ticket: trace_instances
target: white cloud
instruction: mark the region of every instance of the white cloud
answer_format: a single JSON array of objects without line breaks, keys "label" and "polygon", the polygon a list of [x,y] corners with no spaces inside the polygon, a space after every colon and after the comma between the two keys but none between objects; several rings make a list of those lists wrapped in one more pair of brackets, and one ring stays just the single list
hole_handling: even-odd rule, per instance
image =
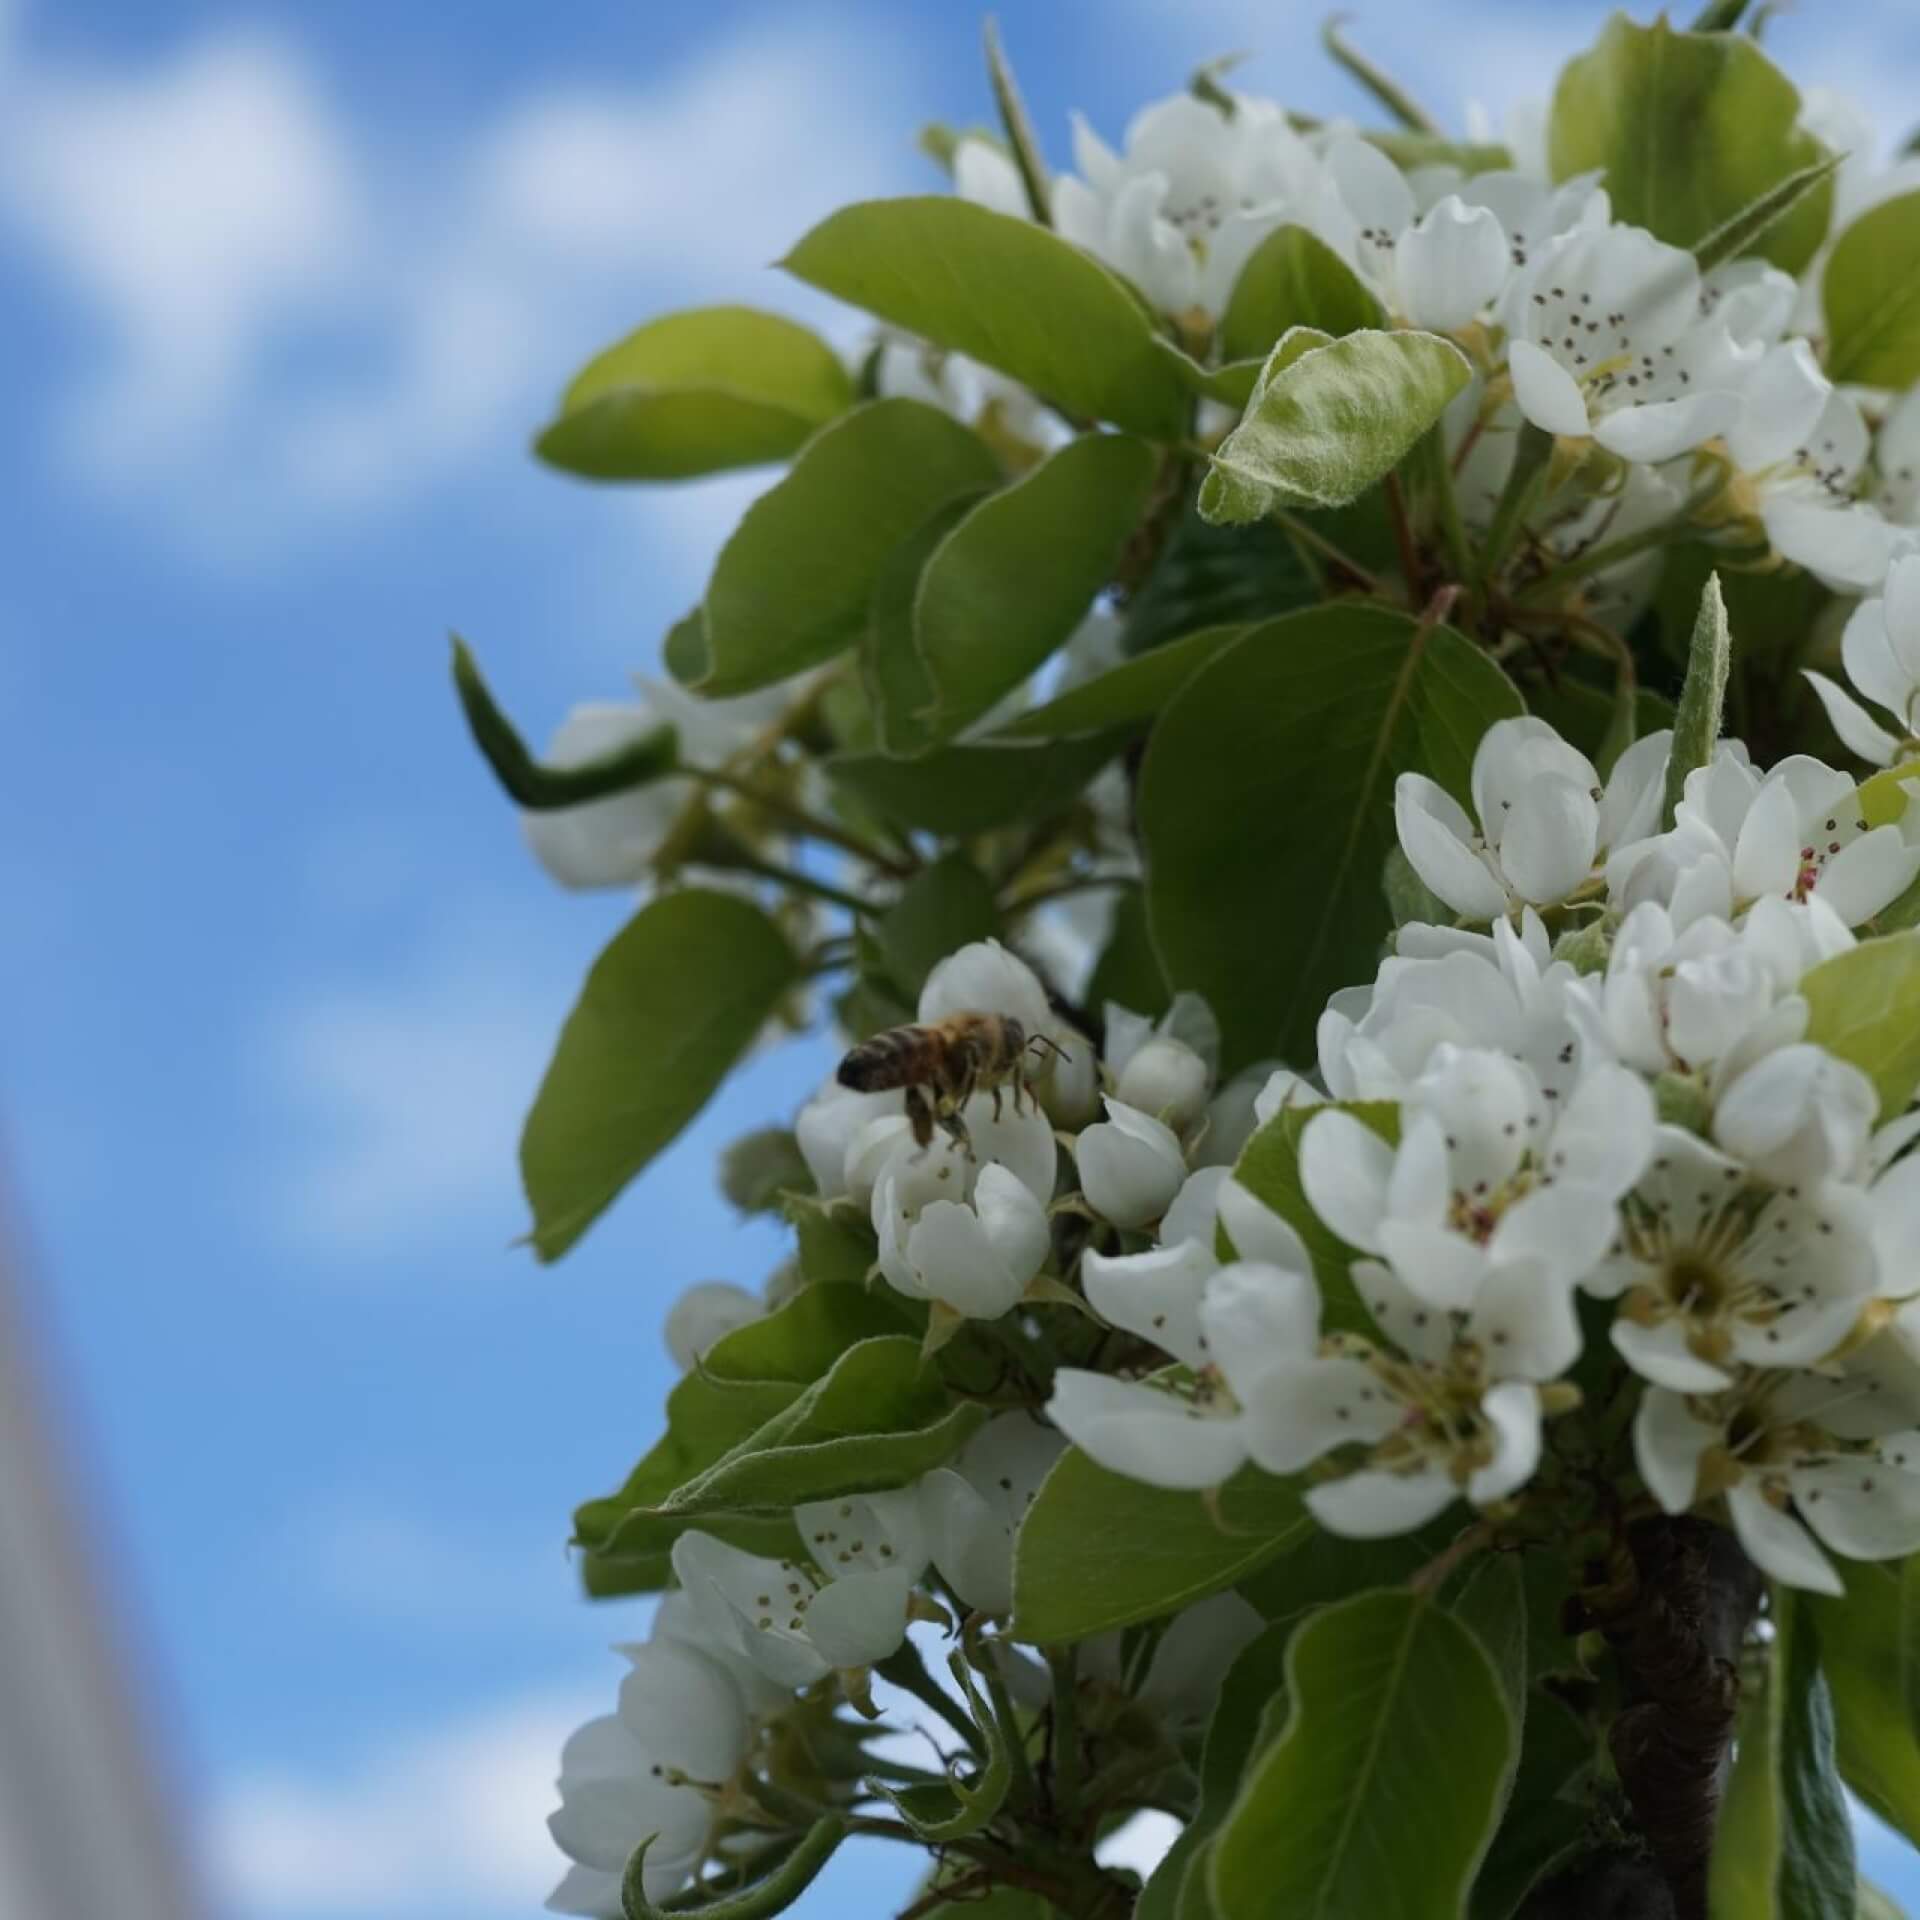
[{"label": "white cloud", "polygon": [[574,1727],[606,1705],[594,1698],[539,1694],[502,1703],[443,1726],[394,1736],[366,1753],[356,1767],[333,1779],[269,1772],[236,1780],[215,1800],[207,1848],[216,1878],[236,1907],[275,1920],[311,1914],[384,1920],[482,1905],[535,1912],[565,1866],[545,1832],[561,1745]]},{"label": "white cloud", "polygon": [[446,939],[373,985],[320,985],[304,991],[261,1022],[252,1039],[272,1096],[292,1115],[275,1123],[274,1140],[287,1143],[288,1159],[266,1183],[268,1225],[281,1235],[345,1261],[354,1254],[391,1257],[395,1248],[455,1229],[471,1244],[498,1246],[525,1223],[513,1176],[518,1129],[553,1043],[566,992],[556,977],[502,939],[496,920],[474,928],[470,938]]},{"label": "white cloud", "polygon": [[[745,295],[806,311],[808,296],[765,275],[766,264],[831,206],[907,177],[910,72],[882,25],[830,17],[801,25],[769,12],[687,63],[628,88],[549,86],[473,129],[433,129],[404,149],[344,111],[298,46],[254,37],[203,40],[148,68],[102,74],[20,58],[0,75],[0,249],[12,232],[95,324],[98,359],[56,402],[62,448],[82,481],[163,515],[229,561],[315,521],[325,525],[413,499],[484,458],[506,473],[559,384],[586,353],[665,304]],[[899,112],[870,110],[878,73]]]}]

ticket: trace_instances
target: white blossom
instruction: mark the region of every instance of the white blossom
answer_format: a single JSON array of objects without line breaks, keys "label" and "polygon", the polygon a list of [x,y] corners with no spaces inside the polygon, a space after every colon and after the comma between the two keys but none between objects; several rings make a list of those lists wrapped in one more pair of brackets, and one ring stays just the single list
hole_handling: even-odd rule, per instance
[{"label": "white blossom", "polygon": [[1806,676],[1819,695],[1837,734],[1854,753],[1876,765],[1889,766],[1909,752],[1920,733],[1920,554],[1895,560],[1887,572],[1882,596],[1862,601],[1850,616],[1842,637],[1842,657],[1847,675],[1857,692],[1892,717],[1896,729],[1888,729],[1859,701],[1825,675],[1808,669]]},{"label": "white blossom", "polygon": [[1000,1414],[971,1438],[949,1465],[927,1474],[919,1484],[919,1499],[933,1564],[956,1595],[969,1609],[1004,1618],[1013,1607],[1013,1560],[1016,1535],[1045,1478],[1067,1444],[1062,1434],[1022,1410]]},{"label": "white blossom", "polygon": [[990,1013],[1019,1021],[1029,1042],[1024,1078],[1050,1114],[1061,1126],[1081,1125],[1098,1110],[1098,1071],[1093,1043],[1051,1008],[1045,990],[1030,966],[993,939],[967,945],[939,962],[928,975],[918,1002],[917,1019],[933,1025],[959,1013]]},{"label": "white blossom", "polygon": [[903,1121],[887,1145],[885,1164],[873,1183],[871,1208],[881,1270],[891,1285],[910,1298],[941,1302],[959,1315],[994,1319],[1017,1303],[1047,1258],[1050,1241],[1047,1211],[1053,1192],[1057,1154],[1051,1126],[1030,1103],[1017,1112],[1007,1100],[996,1118],[990,1094],[975,1094],[962,1112],[969,1139],[964,1146],[941,1132],[925,1149],[916,1149]]},{"label": "white blossom", "polygon": [[1713,1132],[1716,1143],[1768,1180],[1789,1188],[1822,1180],[1856,1178],[1866,1167],[1869,1142],[1879,1098],[1871,1080],[1857,1067],[1810,1043],[1795,1043],[1767,1054],[1733,1080],[1715,1106]]},{"label": "white blossom", "polygon": [[1157,1023],[1109,1002],[1105,1010],[1106,1034],[1105,1061],[1117,1099],[1184,1133],[1206,1108],[1219,1055],[1219,1027],[1202,998],[1183,992]]},{"label": "white blossom", "polygon": [[622,1876],[635,1846],[653,1836],[642,1881],[649,1899],[664,1900],[691,1880],[711,1849],[716,1818],[715,1802],[696,1785],[723,1786],[733,1778],[746,1753],[749,1731],[748,1706],[724,1665],[682,1640],[659,1637],[624,1650],[630,1663],[615,1713],[588,1722],[570,1737],[561,1753],[560,1806],[547,1822],[553,1839],[574,1864],[546,1903],[553,1912],[618,1919]]},{"label": "white blossom", "polygon": [[665,1342],[676,1366],[683,1372],[692,1369],[716,1341],[738,1328],[763,1317],[767,1309],[762,1298],[733,1283],[715,1280],[698,1283],[680,1294],[667,1314],[664,1331]]},{"label": "white blossom", "polygon": [[1075,1155],[1082,1191],[1089,1204],[1107,1220],[1122,1227],[1143,1227],[1160,1218],[1180,1190],[1188,1171],[1178,1136],[1165,1123],[1150,1114],[1108,1096],[1104,1102],[1107,1119],[1082,1130],[1075,1143]]}]

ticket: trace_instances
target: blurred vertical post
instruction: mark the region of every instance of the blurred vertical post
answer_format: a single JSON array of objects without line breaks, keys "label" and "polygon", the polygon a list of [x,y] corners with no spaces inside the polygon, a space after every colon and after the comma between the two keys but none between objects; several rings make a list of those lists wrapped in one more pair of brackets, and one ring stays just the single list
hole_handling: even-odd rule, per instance
[{"label": "blurred vertical post", "polygon": [[42,1379],[36,1370],[16,1253],[0,1227],[0,1917],[19,1920],[199,1920],[202,1914],[169,1803],[152,1768],[152,1756],[84,1538],[86,1507],[79,1502],[70,1464],[60,1460]]}]

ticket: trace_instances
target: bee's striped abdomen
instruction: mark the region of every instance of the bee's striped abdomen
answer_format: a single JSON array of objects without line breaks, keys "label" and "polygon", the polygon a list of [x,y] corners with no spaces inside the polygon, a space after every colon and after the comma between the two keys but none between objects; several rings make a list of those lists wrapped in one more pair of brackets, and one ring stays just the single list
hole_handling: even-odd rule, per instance
[{"label": "bee's striped abdomen", "polygon": [[881,1032],[853,1047],[844,1057],[837,1071],[839,1083],[855,1091],[874,1092],[907,1086],[928,1078],[939,1062],[936,1036],[925,1026],[905,1026]]}]

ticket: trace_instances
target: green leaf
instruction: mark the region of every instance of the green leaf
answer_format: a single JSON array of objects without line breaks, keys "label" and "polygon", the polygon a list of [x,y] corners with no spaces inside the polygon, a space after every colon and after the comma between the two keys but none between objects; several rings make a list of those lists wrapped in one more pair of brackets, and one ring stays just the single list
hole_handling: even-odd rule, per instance
[{"label": "green leaf", "polygon": [[915,607],[922,575],[935,550],[986,495],[976,491],[946,502],[887,556],[876,573],[859,645],[861,674],[875,715],[879,746],[891,756],[923,755],[938,743],[928,719],[936,704],[936,691],[915,638]]},{"label": "green leaf", "polygon": [[1015,1638],[1037,1643],[1072,1641],[1172,1612],[1235,1583],[1312,1532],[1296,1486],[1246,1467],[1213,1501],[1198,1493],[1167,1491],[1110,1472],[1076,1449],[1069,1449],[1050,1472],[1018,1533],[1015,1561]]},{"label": "green leaf", "polygon": [[938,739],[951,738],[1028,677],[1070,635],[1114,570],[1147,505],[1159,467],[1156,451],[1141,441],[1117,435],[1087,435],[1070,442],[1007,488],[977,504],[933,552],[920,577],[914,608],[914,642],[935,697],[931,728]]},{"label": "green leaf", "polygon": [[1519,1555],[1512,1553],[1483,1556],[1467,1574],[1456,1596],[1449,1602],[1451,1612],[1477,1637],[1492,1663],[1518,1736],[1524,1737],[1530,1664],[1529,1651],[1528,1602]]},{"label": "green leaf", "polygon": [[1264,359],[1286,332],[1295,327],[1313,328],[1334,338],[1383,324],[1379,303],[1349,266],[1321,240],[1302,226],[1286,225],[1267,235],[1248,258],[1234,284],[1220,328],[1220,350],[1225,360]]},{"label": "green leaf", "polygon": [[1351,503],[1402,460],[1471,378],[1471,366],[1457,345],[1437,335],[1411,330],[1365,330],[1299,351],[1299,342],[1320,339],[1309,329],[1294,328],[1275,348],[1241,422],[1215,450],[1200,496],[1201,511],[1211,520],[1239,524],[1263,518],[1279,506],[1339,507]]},{"label": "green leaf", "polygon": [[533,1212],[532,1245],[542,1261],[556,1260],[698,1112],[799,976],[796,958],[784,935],[760,909],[734,896],[687,888],[661,897],[646,905],[598,957],[564,1029],[523,1131],[520,1157],[524,1187]]},{"label": "green leaf", "polygon": [[697,689],[712,697],[741,693],[778,681],[832,656],[858,639],[879,570],[888,555],[945,501],[994,485],[1000,475],[996,460],[983,441],[940,410],[914,400],[890,397],[856,407],[813,436],[787,475],[752,505],[719,555],[705,601],[705,674]]},{"label": "green leaf", "polygon": [[1150,722],[1201,666],[1247,631],[1242,625],[1223,625],[1201,629],[1128,661],[1072,688],[1011,722],[1000,734],[1003,739],[1055,739],[1125,727],[1138,727]]},{"label": "green leaf", "polygon": [[1906,1920],[1905,1910],[1882,1889],[1864,1879],[1858,1884],[1854,1920]]},{"label": "green leaf", "polygon": [[1809,1601],[1818,1630],[1822,1665],[1833,1698],[1838,1766],[1849,1787],[1880,1817],[1916,1844],[1920,1844],[1920,1559],[1892,1563],[1849,1563],[1844,1597],[1819,1597]]},{"label": "green leaf", "polygon": [[792,1128],[774,1126],[755,1130],[732,1141],[721,1156],[720,1185],[725,1198],[746,1215],[781,1211],[788,1193],[809,1194],[815,1189],[813,1179]]},{"label": "green leaf", "polygon": [[1242,1649],[1223,1678],[1208,1728],[1201,1760],[1199,1805],[1143,1890],[1132,1920],[1179,1920],[1191,1911],[1212,1912],[1206,1893],[1203,1851],[1231,1810],[1247,1765],[1258,1747],[1270,1711],[1285,1698],[1285,1656],[1293,1632],[1305,1614],[1303,1610],[1266,1628]]},{"label": "green leaf", "polygon": [[1821,284],[1828,331],[1828,371],[1835,381],[1900,391],[1920,380],[1920,192],[1909,192],[1872,207],[1842,231],[1829,257]]},{"label": "green leaf", "polygon": [[989,741],[945,747],[916,760],[900,760],[882,754],[838,755],[825,762],[829,777],[855,799],[901,825],[946,836],[964,836],[986,832],[1015,821],[1043,819],[1075,803],[1094,774],[1121,749],[1125,737],[1115,732],[1055,743]]},{"label": "green leaf", "polygon": [[1468,1912],[1470,1920],[1509,1920],[1534,1888],[1568,1860],[1587,1840],[1591,1817],[1582,1792],[1595,1753],[1592,1734],[1555,1694],[1536,1686],[1528,1697],[1525,1739],[1505,1815],[1475,1879]]},{"label": "green leaf", "polygon": [[1754,251],[1758,241],[1824,182],[1837,173],[1842,156],[1829,155],[1790,174],[1695,244],[1692,250],[1702,274],[1727,261]]},{"label": "green leaf", "polygon": [[1315,582],[1292,540],[1276,525],[1265,522],[1246,527],[1216,526],[1201,516],[1196,499],[1189,497],[1147,582],[1127,605],[1123,647],[1130,656],[1142,655],[1199,630],[1261,621],[1312,603],[1319,597]]},{"label": "green leaf", "polygon": [[815,1823],[794,1849],[767,1877],[740,1891],[689,1908],[679,1905],[665,1910],[646,1898],[643,1875],[646,1854],[659,1835],[651,1835],[636,1847],[623,1876],[621,1896],[625,1920],[674,1920],[674,1916],[693,1914],[712,1920],[768,1920],[788,1909],[820,1873],[847,1833],[846,1821],[838,1815],[827,1815]]},{"label": "green leaf", "polygon": [[939,1846],[981,1832],[993,1819],[1006,1799],[1013,1773],[1011,1740],[1019,1730],[1005,1728],[982,1696],[964,1653],[956,1648],[948,1663],[986,1747],[986,1763],[969,1779],[954,1778],[949,1783],[915,1785],[896,1790],[874,1781],[874,1789],[888,1799],[919,1838]]},{"label": "green leaf", "polygon": [[1717,574],[1708,575],[1693,628],[1684,683],[1676,713],[1665,786],[1664,821],[1671,828],[1690,772],[1711,762],[1720,734],[1731,659],[1730,630]]},{"label": "green leaf", "polygon": [[996,19],[989,15],[984,24],[984,41],[990,81],[1009,152],[1022,181],[1032,219],[1044,226],[1051,225],[1052,186],[1045,159],[1012,68],[1005,54]]},{"label": "green leaf", "polygon": [[570,807],[645,785],[673,772],[677,763],[676,731],[667,724],[636,741],[589,762],[566,768],[550,767],[536,760],[490,693],[467,646],[456,636],[453,641],[453,679],[472,737],[503,789],[521,807],[536,811]]},{"label": "green leaf", "polygon": [[1223,1920],[1351,1920],[1355,1915],[1392,1914],[1399,1920],[1456,1920],[1491,1836],[1517,1747],[1515,1729],[1492,1664],[1476,1637],[1452,1615],[1407,1593],[1363,1594],[1319,1612],[1296,1630],[1285,1663],[1290,1713],[1278,1741],[1257,1760],[1213,1846],[1212,1891]]},{"label": "green leaf", "polygon": [[991,937],[999,930],[993,888],[979,869],[961,855],[951,854],[916,873],[877,925],[876,936],[892,978],[908,998],[916,998],[931,968],[961,946]]},{"label": "green leaf", "polygon": [[[1672,245],[1691,248],[1797,172],[1823,160],[1827,150],[1800,126],[1800,94],[1749,38],[1676,31],[1662,19],[1645,28],[1616,13],[1591,51],[1572,60],[1558,79],[1548,126],[1549,161],[1556,180],[1594,169],[1603,170],[1615,220],[1644,227]],[[1760,251],[1775,264],[1795,274],[1810,261],[1825,236],[1832,205],[1831,183],[1821,183],[1767,233]]]},{"label": "green leaf", "polygon": [[[1552,686],[1542,683],[1522,686],[1527,711],[1547,720],[1569,742],[1593,760],[1599,754],[1616,717],[1615,693],[1571,676],[1563,669]],[[1642,687],[1635,702],[1635,738],[1674,726],[1675,710],[1672,701]]]},{"label": "green leaf", "polygon": [[547,463],[585,477],[604,480],[675,479],[785,459],[854,400],[850,376],[832,348],[808,329],[782,317],[729,305],[672,314],[645,325],[589,362],[564,393],[558,415],[536,440],[536,451]]},{"label": "green leaf", "polygon": [[668,630],[662,644],[662,660],[669,674],[678,684],[689,687],[696,686],[708,671],[704,607],[695,607]]},{"label": "green leaf", "polygon": [[1900,823],[1912,802],[1905,788],[1905,782],[1920,781],[1920,758],[1896,764],[1869,778],[1859,789],[1859,812],[1869,827]]},{"label": "green leaf", "polygon": [[1856,1877],[1851,1822],[1834,1760],[1832,1705],[1820,1661],[1813,1615],[1798,1594],[1774,1588],[1774,1637],[1768,1646],[1766,1679],[1742,1714],[1735,1750],[1736,1756],[1715,1839],[1709,1886],[1710,1920],[1812,1920],[1851,1914],[1856,1900]]},{"label": "green leaf", "polygon": [[1806,1038],[1859,1067],[1874,1083],[1880,1099],[1880,1119],[1887,1122],[1904,1112],[1920,1083],[1920,931],[1903,931],[1872,939],[1820,963],[1802,979],[1799,989],[1811,1008]]},{"label": "green leaf", "polygon": [[1146,309],[1123,283],[1091,257],[1040,226],[950,197],[932,196],[866,202],[843,208],[810,231],[781,264],[798,278],[893,324],[1001,370],[1073,416],[1106,421],[1151,438],[1172,439],[1184,432],[1190,402],[1177,370],[1155,349],[1156,329]]},{"label": "green leaf", "polygon": [[1465,802],[1473,752],[1489,724],[1522,710],[1516,689],[1478,647],[1446,628],[1428,628],[1386,609],[1336,604],[1258,626],[1203,667],[1168,706],[1150,737],[1138,793],[1151,929],[1172,985],[1202,992],[1222,1022],[1226,1073],[1261,1057],[1311,1060],[1318,1017],[1332,991],[1371,975],[1388,920],[1379,877],[1394,836],[1391,793],[1400,771],[1422,771]]},{"label": "green leaf", "polygon": [[1268,1621],[1283,1621],[1374,1588],[1404,1585],[1443,1550],[1460,1530],[1458,1516],[1444,1516],[1416,1532],[1374,1540],[1348,1539],[1316,1528],[1297,1547],[1238,1583],[1238,1591]]},{"label": "green leaf", "polygon": [[[1370,1335],[1378,1331],[1349,1274],[1352,1263],[1361,1256],[1326,1227],[1307,1199],[1299,1172],[1300,1142],[1308,1124],[1328,1107],[1283,1108],[1249,1138],[1234,1168],[1234,1179],[1298,1231],[1311,1259],[1322,1304],[1324,1329]],[[1398,1139],[1399,1108],[1392,1102],[1330,1103],[1357,1118],[1392,1143]],[[1225,1258],[1231,1246],[1224,1226],[1219,1229]]]},{"label": "green leaf", "polygon": [[788,1196],[786,1215],[796,1230],[800,1268],[809,1286],[863,1286],[876,1261],[877,1241],[864,1211],[847,1202],[827,1204],[801,1196]]},{"label": "green leaf", "polygon": [[923,1357],[919,1341],[906,1335],[870,1336],[847,1349],[824,1377],[659,1505],[658,1514],[675,1520],[728,1512],[783,1512],[803,1502],[906,1485],[949,1458],[983,1420],[982,1407],[950,1404],[937,1367]]}]

